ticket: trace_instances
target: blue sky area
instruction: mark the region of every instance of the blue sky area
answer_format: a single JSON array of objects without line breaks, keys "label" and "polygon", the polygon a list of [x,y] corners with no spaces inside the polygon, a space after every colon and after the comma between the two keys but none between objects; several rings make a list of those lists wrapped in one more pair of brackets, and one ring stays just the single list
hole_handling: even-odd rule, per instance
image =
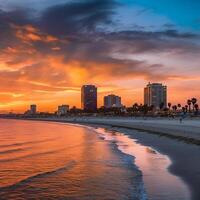
[{"label": "blue sky area", "polygon": [[[183,31],[200,31],[200,0],[116,0],[122,4],[122,5],[117,8],[116,9],[121,22],[130,26],[134,26],[135,25],[140,26],[144,26],[148,29],[152,28],[153,29],[162,28],[163,25],[167,24],[166,28],[173,28],[168,25],[174,25],[178,28]],[[37,9],[43,9],[54,5],[61,4],[69,2],[75,2],[76,0],[42,0],[7,0],[5,3],[5,0],[0,0],[0,4],[1,8],[12,9],[18,7],[29,7]]]},{"label": "blue sky area", "polygon": [[170,23],[182,29],[188,30],[188,29],[196,31],[200,31],[200,1],[196,0],[120,0],[121,3],[126,4],[129,9],[132,8],[133,10],[136,8],[143,10],[143,12],[141,12],[140,18],[144,18],[142,20],[148,24],[162,20],[163,23]]}]

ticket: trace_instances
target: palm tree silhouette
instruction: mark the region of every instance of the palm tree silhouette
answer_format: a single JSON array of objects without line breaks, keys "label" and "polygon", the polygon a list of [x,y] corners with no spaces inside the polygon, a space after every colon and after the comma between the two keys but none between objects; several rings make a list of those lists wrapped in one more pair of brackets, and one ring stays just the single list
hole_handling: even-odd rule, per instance
[{"label": "palm tree silhouette", "polygon": [[185,115],[185,112],[187,112],[186,109],[186,107],[182,107],[182,111]]},{"label": "palm tree silhouette", "polygon": [[185,105],[186,112],[188,112],[188,105]]},{"label": "palm tree silhouette", "polygon": [[138,104],[139,103],[135,103],[133,106],[133,112],[137,112],[139,108],[137,107],[139,107]]},{"label": "palm tree silhouette", "polygon": [[189,99],[188,98],[187,103],[189,107],[189,112],[191,112],[191,100]]},{"label": "palm tree silhouette", "polygon": [[176,113],[177,107],[175,104],[174,106],[172,106],[173,111],[175,111]]},{"label": "palm tree silhouette", "polygon": [[196,105],[197,99],[196,98],[192,98],[191,101],[193,105],[193,113],[195,109],[195,103]]},{"label": "palm tree silhouette", "polygon": [[170,111],[170,109],[172,104],[169,102],[168,105]]},{"label": "palm tree silhouette", "polygon": [[198,114],[199,107],[198,104],[195,104],[194,106],[196,114]]}]

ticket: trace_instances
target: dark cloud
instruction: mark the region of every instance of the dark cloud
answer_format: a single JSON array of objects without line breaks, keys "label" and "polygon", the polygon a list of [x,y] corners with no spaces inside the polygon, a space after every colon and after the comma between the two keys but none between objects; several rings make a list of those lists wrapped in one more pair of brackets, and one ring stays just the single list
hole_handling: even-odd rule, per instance
[{"label": "dark cloud", "polygon": [[5,48],[11,45],[13,46],[20,42],[15,36],[15,34],[12,27],[13,24],[19,25],[34,24],[34,20],[35,19],[31,18],[30,12],[28,10],[20,9],[13,10],[9,11],[4,11],[0,9],[0,36],[1,40],[0,45],[0,49]]},{"label": "dark cloud", "polygon": [[199,37],[198,35],[191,33],[182,33],[176,30],[172,30],[169,29],[162,31],[140,31],[142,30],[138,31],[132,30],[126,31],[114,32],[109,35],[112,36],[117,37],[120,39],[126,39],[124,40],[131,39],[136,39],[140,40],[140,39],[144,40],[157,39],[165,37],[168,38],[186,39],[194,39]]},{"label": "dark cloud", "polygon": [[52,34],[66,35],[67,34],[75,34],[84,32],[88,32],[95,31],[99,25],[111,24],[112,22],[111,17],[114,13],[114,8],[118,5],[115,0],[90,0],[86,1],[82,1],[69,3],[52,7],[51,7],[45,11],[42,15],[39,23],[44,30]]},{"label": "dark cloud", "polygon": [[[37,17],[33,17],[32,12],[22,10],[4,11],[0,11],[0,35],[1,39],[0,48],[5,53],[10,54],[9,59],[5,62],[9,65],[21,64],[22,75],[19,71],[18,77],[23,79],[25,78],[39,81],[43,80],[56,83],[60,80],[69,79],[63,65],[59,69],[51,66],[47,61],[49,56],[63,56],[62,62],[66,65],[76,60],[80,67],[90,72],[89,78],[100,75],[97,73],[106,74],[115,78],[130,76],[143,76],[149,79],[154,78],[158,75],[154,72],[157,68],[161,69],[164,67],[158,63],[151,65],[143,61],[138,61],[137,58],[130,60],[116,57],[115,54],[131,54],[149,52],[156,51],[154,52],[170,51],[174,50],[185,51],[199,50],[199,46],[194,44],[194,40],[200,37],[192,33],[184,33],[174,30],[153,31],[135,30],[135,26],[133,30],[115,31],[107,31],[107,27],[115,24],[114,17],[116,8],[119,4],[114,0],[81,0],[55,6],[48,8]],[[158,74],[161,79],[167,78],[166,74]],[[24,64],[31,59],[30,65]],[[58,75],[55,71],[59,71]],[[146,12],[145,10],[140,12]]]},{"label": "dark cloud", "polygon": [[31,12],[28,12],[31,10],[20,9],[16,9],[14,10],[8,11],[0,10],[0,18],[1,24],[7,24],[14,23],[20,25],[28,24],[29,23],[33,23],[33,19],[31,17]]}]

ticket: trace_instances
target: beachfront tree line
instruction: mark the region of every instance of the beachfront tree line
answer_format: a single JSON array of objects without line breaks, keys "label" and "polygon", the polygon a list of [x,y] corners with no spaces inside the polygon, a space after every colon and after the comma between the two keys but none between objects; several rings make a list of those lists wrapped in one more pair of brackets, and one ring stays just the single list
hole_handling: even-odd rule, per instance
[{"label": "beachfront tree line", "polygon": [[151,115],[160,115],[167,116],[182,114],[194,115],[198,115],[199,111],[199,107],[197,103],[197,99],[196,98],[192,98],[192,99],[187,100],[186,105],[183,106],[179,103],[175,105],[173,105],[169,102],[166,107],[162,102],[159,107],[160,108],[155,108],[153,105],[151,106],[136,103],[132,105],[134,106],[129,107],[125,107],[125,106],[120,108],[118,107],[107,108],[103,107],[103,106],[99,108],[96,112],[92,111],[91,112],[82,110],[75,107],[71,108],[69,112],[69,114],[77,115],[88,115],[93,114],[102,115],[121,116],[123,115],[128,116],[132,116]]},{"label": "beachfront tree line", "polygon": [[133,114],[137,114],[144,113],[142,114],[153,113],[159,113],[174,114],[182,112],[185,114],[188,113],[197,115],[199,112],[199,105],[197,104],[197,100],[196,98],[192,98],[192,99],[187,100],[186,105],[182,106],[179,102],[177,105],[171,105],[173,104],[169,102],[166,108],[164,104],[165,103],[161,103],[159,107],[160,108],[155,108],[153,105],[149,106],[141,104],[135,103],[132,107],[124,108],[107,108],[101,107],[99,110],[98,108],[98,112],[103,113],[108,113],[119,114],[126,113]]},{"label": "beachfront tree line", "polygon": [[102,107],[97,110],[97,113],[105,115],[132,115],[134,116],[143,114],[144,115],[148,115],[146,114],[153,115],[157,114],[164,115],[172,115],[181,114],[179,113],[194,115],[198,115],[199,111],[199,105],[197,104],[197,100],[196,98],[192,98],[188,100],[187,99],[186,105],[182,106],[179,102],[177,105],[171,105],[173,104],[169,102],[167,106],[167,108],[162,102],[159,107],[160,108],[155,108],[153,105],[151,106],[135,103],[132,107],[128,107],[116,108],[118,107],[108,108]]},{"label": "beachfront tree line", "polygon": [[168,105],[168,109],[171,110],[172,108],[172,111],[177,112],[178,110],[183,112],[186,113],[191,113],[198,114],[199,110],[199,105],[197,103],[197,99],[195,98],[191,98],[193,99],[188,99],[185,105],[183,107],[181,104],[173,105],[169,102]]}]

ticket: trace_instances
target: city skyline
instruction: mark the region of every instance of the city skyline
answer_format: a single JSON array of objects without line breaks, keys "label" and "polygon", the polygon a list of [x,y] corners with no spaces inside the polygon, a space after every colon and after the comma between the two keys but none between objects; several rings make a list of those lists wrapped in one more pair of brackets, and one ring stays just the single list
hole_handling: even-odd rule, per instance
[{"label": "city skyline", "polygon": [[[106,101],[112,101],[117,101],[117,107],[120,107],[118,103],[120,103],[122,108],[123,106],[128,107],[126,108],[131,107],[135,104],[141,105],[154,106],[155,109],[159,109],[161,103],[163,103],[163,108],[168,108],[168,103],[176,105],[181,104],[183,107],[189,103],[186,102],[192,98],[185,99],[182,103],[180,102],[171,102],[168,98],[168,87],[164,85],[161,83],[150,82],[144,86],[142,90],[142,100],[141,102],[133,101],[129,104],[124,104],[123,101],[124,103],[123,97],[122,97],[111,92],[112,93],[106,92],[99,92],[99,88],[95,85],[89,84],[82,85],[80,88],[80,92],[79,99],[77,99],[79,102],[79,106],[73,104],[69,104],[70,100],[71,99],[68,99],[68,103],[66,100],[60,103],[61,104],[56,104],[52,107],[53,108],[48,110],[48,109],[44,110],[44,108],[40,105],[42,104],[35,104],[35,102],[32,102],[32,104],[25,104],[24,106],[24,110],[14,110],[0,111],[0,114],[13,112],[11,113],[32,113],[32,112],[36,113],[36,109],[39,112],[53,112],[53,113],[58,111],[63,112],[64,109],[65,114],[69,108],[73,108],[73,107],[87,111],[96,111],[98,108],[105,107],[106,102],[105,103],[105,98],[112,98],[110,100],[106,99]],[[85,109],[84,101],[91,101],[90,96],[85,98],[84,95],[84,89],[88,87],[92,87],[92,90],[95,89],[95,93],[95,98],[96,104],[94,109]],[[153,85],[154,95],[156,95],[156,99],[155,99],[157,103],[153,103],[154,100],[149,97],[148,100],[146,96],[147,94],[146,88],[151,88]],[[158,97],[161,95],[157,93],[160,91],[160,87],[164,89],[165,93],[164,99],[162,100],[163,97]],[[152,96],[153,94],[149,93],[148,95]],[[90,91],[86,91],[86,93],[90,93]],[[30,110],[26,109],[30,106]],[[154,86],[158,87],[157,90]],[[115,99],[111,100],[113,97]],[[111,102],[108,104],[113,104]],[[92,93],[94,92],[93,90]],[[65,107],[67,106],[68,108]],[[113,106],[108,106],[111,107]],[[38,109],[39,106],[39,111]]]},{"label": "city skyline", "polygon": [[[123,101],[121,97],[112,93],[105,96],[103,96],[103,104],[101,105],[98,104],[98,88],[94,85],[83,85],[81,88],[81,95],[80,99],[81,107],[75,107],[77,106],[67,104],[57,105],[57,110],[45,110],[47,111],[38,110],[38,105],[34,104],[30,104],[30,109],[25,111],[26,112],[22,111],[21,114],[29,115],[42,114],[57,114],[58,116],[67,115],[70,111],[74,112],[74,111],[86,113],[94,113],[100,111],[105,110],[109,111],[109,109],[116,108],[121,109],[122,112],[129,110],[136,107],[142,107],[149,110],[154,112],[157,111],[167,111],[171,110],[178,111],[177,110],[184,112],[191,112],[191,107],[193,107],[193,112],[199,110],[198,100],[194,97],[186,100],[183,104],[178,103],[173,105],[172,102],[168,101],[168,90],[167,86],[160,83],[149,83],[143,88],[143,103],[134,102],[131,106],[122,103]],[[15,112],[11,111],[10,114],[20,114],[20,112]]]},{"label": "city skyline", "polygon": [[200,49],[199,1],[177,0],[168,4],[168,0],[163,0],[158,4],[144,0],[137,1],[123,0],[59,0],[55,1],[49,0],[31,0],[28,5],[26,0],[10,0],[6,2],[0,0],[0,22],[1,26],[0,35],[1,39],[0,48],[0,112],[23,112],[29,105],[34,104],[40,105],[40,111],[54,111],[58,105],[67,104],[81,107],[80,100],[81,91],[80,87],[85,84],[95,84],[98,88],[98,106],[103,105],[103,97],[110,94],[121,96],[124,105],[131,106],[136,102],[143,103],[143,88],[149,82],[160,82],[168,86],[168,101],[173,104],[178,103],[185,104],[187,99],[194,97],[200,100],[200,77],[199,57]]}]

